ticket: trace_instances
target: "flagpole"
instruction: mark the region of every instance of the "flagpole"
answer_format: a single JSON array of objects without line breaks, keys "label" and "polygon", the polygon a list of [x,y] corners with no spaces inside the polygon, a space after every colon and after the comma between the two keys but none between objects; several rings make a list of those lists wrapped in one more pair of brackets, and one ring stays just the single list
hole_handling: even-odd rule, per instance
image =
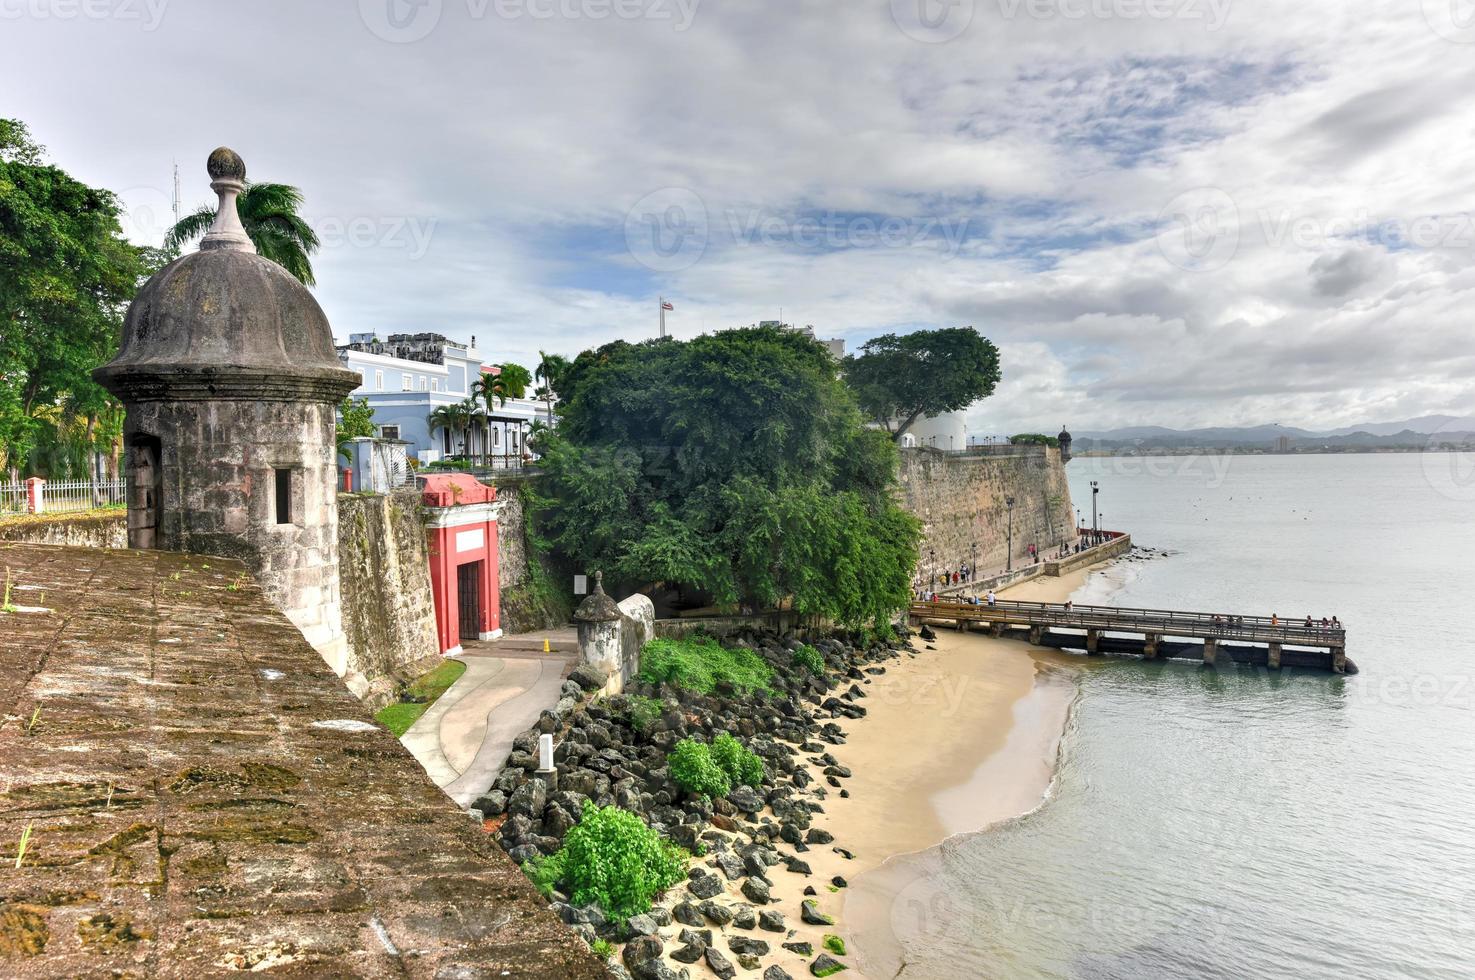
[{"label": "flagpole", "polygon": [[659,330],[660,339],[664,339],[666,335],[665,316],[665,302],[663,296],[658,296],[659,320],[660,325]]}]

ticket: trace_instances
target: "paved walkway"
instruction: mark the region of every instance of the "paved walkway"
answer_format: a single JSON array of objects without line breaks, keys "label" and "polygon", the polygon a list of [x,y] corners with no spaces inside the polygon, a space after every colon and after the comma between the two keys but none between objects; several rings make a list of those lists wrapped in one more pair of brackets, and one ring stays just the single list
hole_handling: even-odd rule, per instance
[{"label": "paved walkway", "polygon": [[[534,724],[542,711],[553,706],[559,700],[561,685],[576,662],[572,629],[509,637],[489,642],[464,642],[464,652],[455,658],[467,663],[467,670],[402,737],[403,744],[415,755],[432,779],[459,805],[466,808],[488,789],[510,753],[514,737]],[[552,653],[542,653],[544,638],[549,639]]]}]

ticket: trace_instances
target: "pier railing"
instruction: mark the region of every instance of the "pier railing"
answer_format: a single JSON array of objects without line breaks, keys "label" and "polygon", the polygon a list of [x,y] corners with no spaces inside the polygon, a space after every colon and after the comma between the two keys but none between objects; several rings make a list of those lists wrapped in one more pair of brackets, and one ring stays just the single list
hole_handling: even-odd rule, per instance
[{"label": "pier railing", "polygon": [[1101,631],[1119,631],[1169,636],[1266,642],[1321,647],[1344,647],[1346,642],[1345,629],[1263,616],[1245,616],[1173,610],[1113,607],[1004,600],[996,600],[995,604],[947,601],[913,603],[913,615],[963,620],[1027,623],[1032,626],[1051,626]]}]

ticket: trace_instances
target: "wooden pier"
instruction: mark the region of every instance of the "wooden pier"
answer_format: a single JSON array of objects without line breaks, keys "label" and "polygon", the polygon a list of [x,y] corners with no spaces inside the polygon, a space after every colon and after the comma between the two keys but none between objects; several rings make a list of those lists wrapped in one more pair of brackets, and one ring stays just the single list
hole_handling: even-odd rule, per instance
[{"label": "wooden pier", "polygon": [[1291,666],[1317,668],[1339,673],[1357,673],[1357,667],[1346,658],[1346,630],[1264,617],[1163,610],[997,600],[994,605],[948,600],[913,602],[909,614],[914,623],[952,623],[965,632],[982,624],[993,636],[1026,638],[1032,645],[1085,650],[1089,654],[1129,654],[1149,658],[1193,659],[1212,666],[1221,656],[1237,663],[1260,665],[1275,669]]}]

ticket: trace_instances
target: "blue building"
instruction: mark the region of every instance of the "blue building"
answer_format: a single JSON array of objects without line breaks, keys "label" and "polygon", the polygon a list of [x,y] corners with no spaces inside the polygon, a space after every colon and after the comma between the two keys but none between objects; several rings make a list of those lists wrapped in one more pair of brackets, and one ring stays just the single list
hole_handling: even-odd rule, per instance
[{"label": "blue building", "polygon": [[459,405],[471,398],[472,387],[482,375],[496,370],[483,364],[474,336],[470,345],[458,343],[438,334],[392,334],[382,341],[374,334],[352,334],[348,344],[337,347],[342,364],[359,374],[362,381],[349,397],[366,399],[374,412],[374,421],[382,438],[404,440],[408,451],[423,463],[435,462],[450,456],[489,460],[492,465],[518,464],[525,456],[528,430],[534,420],[547,417],[546,406],[531,399],[511,399],[489,411],[479,400],[469,424],[459,431],[431,427],[430,418],[438,407]]}]

